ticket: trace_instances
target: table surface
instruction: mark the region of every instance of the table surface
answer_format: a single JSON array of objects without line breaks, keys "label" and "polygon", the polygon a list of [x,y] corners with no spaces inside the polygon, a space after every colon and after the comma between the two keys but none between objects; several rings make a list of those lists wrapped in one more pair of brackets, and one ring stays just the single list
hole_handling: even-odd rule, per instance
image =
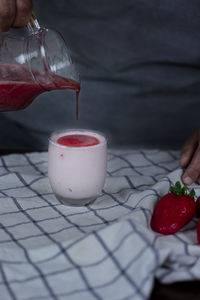
[{"label": "table surface", "polygon": [[199,300],[200,298],[200,281],[192,281],[180,282],[172,284],[166,285],[159,283],[156,279],[155,283],[150,300],[161,300],[159,299],[166,300],[186,300],[190,299],[195,300]]},{"label": "table surface", "polygon": [[[154,286],[151,295],[149,299],[152,300],[156,300],[160,299],[165,300],[188,300],[191,296],[193,300],[200,299],[200,282],[197,280],[191,281],[187,281],[179,282],[171,284],[162,284],[156,280],[155,281]],[[5,150],[1,150],[0,152],[0,156],[8,154],[17,153],[22,153],[22,151]]]}]

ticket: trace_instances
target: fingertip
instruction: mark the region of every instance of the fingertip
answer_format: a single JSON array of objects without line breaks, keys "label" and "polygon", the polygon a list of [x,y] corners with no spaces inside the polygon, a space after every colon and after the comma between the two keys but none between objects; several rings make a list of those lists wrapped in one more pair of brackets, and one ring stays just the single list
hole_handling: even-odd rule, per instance
[{"label": "fingertip", "polygon": [[189,185],[190,185],[195,181],[193,179],[186,174],[184,175],[183,176],[182,180],[184,184]]}]

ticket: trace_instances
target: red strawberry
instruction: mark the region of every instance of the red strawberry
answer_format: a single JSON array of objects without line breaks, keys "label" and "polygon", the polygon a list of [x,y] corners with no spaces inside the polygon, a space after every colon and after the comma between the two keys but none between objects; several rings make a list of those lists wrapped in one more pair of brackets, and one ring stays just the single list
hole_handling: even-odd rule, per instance
[{"label": "red strawberry", "polygon": [[197,227],[197,239],[199,245],[200,243],[200,218],[198,218]]},{"label": "red strawberry", "polygon": [[200,197],[198,197],[196,203],[197,218],[198,217],[200,217]]},{"label": "red strawberry", "polygon": [[187,191],[187,187],[185,184],[182,188],[179,180],[175,185],[175,186],[170,188],[170,192],[162,197],[158,202],[152,217],[151,224],[151,228],[155,231],[164,234],[171,234],[176,232],[189,222],[196,214],[196,204],[194,200],[195,193],[193,188],[188,195]]}]

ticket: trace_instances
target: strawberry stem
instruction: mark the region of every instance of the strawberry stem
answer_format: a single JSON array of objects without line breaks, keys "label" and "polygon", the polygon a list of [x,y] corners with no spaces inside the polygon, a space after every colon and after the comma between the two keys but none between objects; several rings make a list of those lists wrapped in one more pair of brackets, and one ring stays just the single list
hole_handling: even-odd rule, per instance
[{"label": "strawberry stem", "polygon": [[185,183],[182,187],[180,181],[177,181],[174,186],[171,186],[170,188],[170,192],[178,195],[187,195],[193,198],[195,197],[195,190],[192,188],[190,192],[188,194],[188,187]]},{"label": "strawberry stem", "polygon": [[195,196],[195,190],[192,188],[189,194],[190,197],[194,198]]}]

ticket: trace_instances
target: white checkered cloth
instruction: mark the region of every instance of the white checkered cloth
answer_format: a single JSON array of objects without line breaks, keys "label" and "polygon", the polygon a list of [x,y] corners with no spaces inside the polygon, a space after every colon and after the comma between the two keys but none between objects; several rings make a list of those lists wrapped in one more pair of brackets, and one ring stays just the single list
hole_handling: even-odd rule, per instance
[{"label": "white checkered cloth", "polygon": [[[200,279],[200,247],[197,243],[196,230],[197,219],[193,220],[178,233],[173,235],[164,236],[151,231],[150,224],[153,209],[160,196],[168,192],[170,184],[180,180],[182,170],[178,167],[179,161],[179,153],[175,151],[143,150],[110,150],[108,157],[108,170],[105,187],[101,196],[91,205],[84,207],[69,207],[60,204],[53,195],[47,176],[47,153],[35,153],[20,155],[9,155],[0,157],[0,299],[5,300],[9,299],[24,300],[67,299],[84,299],[135,300],[148,299],[151,293],[155,277],[164,283],[186,280]],[[198,196],[200,189],[198,185],[193,185]]]}]

